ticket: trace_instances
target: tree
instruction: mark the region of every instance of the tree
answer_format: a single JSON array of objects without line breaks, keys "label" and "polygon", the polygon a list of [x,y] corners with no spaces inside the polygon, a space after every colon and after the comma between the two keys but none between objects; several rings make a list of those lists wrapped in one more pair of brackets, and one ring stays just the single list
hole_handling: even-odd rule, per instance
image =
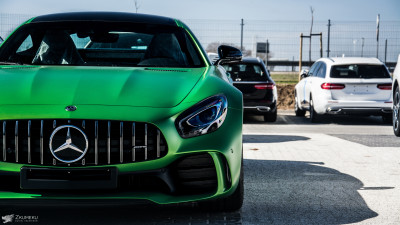
[{"label": "tree", "polygon": [[135,10],[136,8],[136,12],[137,14],[139,7],[140,9],[140,6],[137,0],[134,0]]}]

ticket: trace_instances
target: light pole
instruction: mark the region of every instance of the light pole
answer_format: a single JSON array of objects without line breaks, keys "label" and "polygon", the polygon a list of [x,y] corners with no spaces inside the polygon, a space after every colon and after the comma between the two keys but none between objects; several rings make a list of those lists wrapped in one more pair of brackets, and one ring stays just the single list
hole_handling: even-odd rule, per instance
[{"label": "light pole", "polygon": [[356,52],[355,54],[356,50],[357,39],[353,39],[353,55],[355,58],[356,54]]},{"label": "light pole", "polygon": [[363,57],[363,53],[364,43],[365,38],[363,36],[362,39],[362,44],[361,48],[362,46],[361,53],[361,57]]}]

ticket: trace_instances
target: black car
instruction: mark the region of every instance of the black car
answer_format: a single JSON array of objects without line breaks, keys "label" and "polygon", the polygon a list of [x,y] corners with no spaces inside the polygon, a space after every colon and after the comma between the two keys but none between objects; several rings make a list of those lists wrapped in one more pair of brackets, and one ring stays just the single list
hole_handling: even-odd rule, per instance
[{"label": "black car", "polygon": [[234,86],[243,92],[244,104],[244,112],[260,115],[264,115],[264,120],[267,122],[275,122],[277,118],[277,91],[275,83],[272,79],[263,61],[258,58],[244,58],[239,62],[234,62],[222,64],[226,71],[230,73]]}]

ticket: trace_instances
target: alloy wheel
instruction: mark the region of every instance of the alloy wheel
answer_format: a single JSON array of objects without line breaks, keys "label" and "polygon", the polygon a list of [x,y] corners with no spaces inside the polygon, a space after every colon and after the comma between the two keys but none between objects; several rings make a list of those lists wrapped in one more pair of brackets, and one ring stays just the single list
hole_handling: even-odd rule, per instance
[{"label": "alloy wheel", "polygon": [[393,109],[393,127],[394,131],[396,134],[399,133],[400,125],[400,117],[399,119],[400,113],[400,96],[399,89],[397,89],[395,93]]}]

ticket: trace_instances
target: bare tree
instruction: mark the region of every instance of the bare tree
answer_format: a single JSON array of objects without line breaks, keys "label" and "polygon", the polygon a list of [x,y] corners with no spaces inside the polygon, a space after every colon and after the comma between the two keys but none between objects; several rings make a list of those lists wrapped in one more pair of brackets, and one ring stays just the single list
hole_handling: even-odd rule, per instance
[{"label": "bare tree", "polygon": [[134,1],[136,12],[137,14],[139,7],[140,9],[140,6],[137,0],[134,0]]}]

